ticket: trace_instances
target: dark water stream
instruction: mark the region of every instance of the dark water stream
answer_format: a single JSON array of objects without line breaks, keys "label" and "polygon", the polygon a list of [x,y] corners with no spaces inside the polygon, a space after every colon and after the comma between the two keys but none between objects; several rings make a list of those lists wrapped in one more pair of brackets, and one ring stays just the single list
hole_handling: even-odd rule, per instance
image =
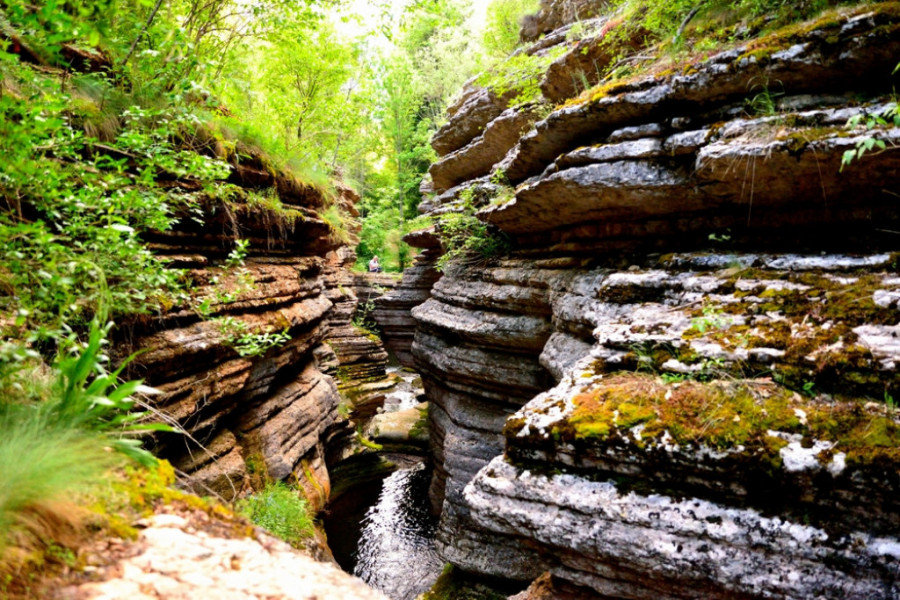
[{"label": "dark water stream", "polygon": [[[434,539],[437,523],[428,510],[427,491],[431,473],[423,461],[412,466],[398,470],[383,480],[377,499],[367,510],[361,521],[353,522],[354,515],[332,513],[329,537],[337,560],[345,568],[394,600],[412,600],[429,589],[440,575],[443,565],[435,550]],[[358,539],[354,553],[348,555],[354,539]],[[365,493],[374,491],[370,488],[359,492]]]},{"label": "dark water stream", "polygon": [[394,600],[411,600],[431,587],[441,572],[443,564],[435,549],[434,540],[437,522],[428,510],[427,491],[431,474],[423,462],[416,466],[398,471],[386,478],[378,500],[365,516],[357,553],[357,562],[353,573]]},{"label": "dark water stream", "polygon": [[[344,570],[352,573],[393,600],[412,600],[432,587],[443,569],[443,561],[437,556],[434,541],[438,521],[430,513],[428,495],[431,471],[424,457],[407,454],[380,453],[345,462],[344,478],[357,484],[337,496],[330,505],[325,525],[330,547],[337,561]],[[397,377],[398,383],[386,396],[381,410],[386,414],[412,409],[422,401],[424,392],[419,374],[393,367],[387,371]],[[385,477],[384,464],[397,469]],[[336,472],[334,477],[341,478],[342,473]]]}]

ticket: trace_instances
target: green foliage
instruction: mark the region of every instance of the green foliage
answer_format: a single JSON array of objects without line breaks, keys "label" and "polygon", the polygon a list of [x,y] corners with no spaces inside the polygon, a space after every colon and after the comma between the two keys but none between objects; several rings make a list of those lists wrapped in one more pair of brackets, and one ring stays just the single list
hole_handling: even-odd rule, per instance
[{"label": "green foliage", "polygon": [[691,330],[703,334],[709,331],[727,328],[731,324],[731,320],[723,313],[721,307],[711,304],[706,304],[702,309],[702,315],[691,320]]},{"label": "green foliage", "polygon": [[469,214],[461,213],[453,213],[442,216],[438,229],[445,252],[438,261],[436,266],[437,270],[445,270],[450,263],[470,263],[474,261],[481,261],[496,257],[509,251],[510,243],[507,237],[501,233],[491,229],[490,225]]},{"label": "green foliage", "polygon": [[0,23],[7,22],[9,26],[22,34],[22,38],[31,52],[35,53],[37,58],[46,61],[55,61],[63,45],[82,40],[90,47],[97,45],[110,34],[109,24],[113,19],[119,3],[114,0],[46,0],[36,4],[22,0],[4,0],[3,11]]},{"label": "green foliage", "polygon": [[749,98],[745,99],[745,106],[748,113],[752,116],[774,116],[778,113],[777,101],[778,97],[783,96],[784,92],[773,91],[767,83],[765,85],[759,86],[754,86],[751,91],[760,90]]},{"label": "green foliage", "polygon": [[487,52],[495,56],[505,58],[516,49],[519,43],[519,31],[521,27],[521,18],[527,14],[536,13],[540,4],[538,0],[493,0],[487,8],[487,22],[485,27],[483,44]]},{"label": "green foliage", "polygon": [[244,261],[248,255],[249,249],[249,240],[241,239],[237,239],[235,242],[235,246],[229,254],[225,263],[226,268],[236,268],[244,265]]},{"label": "green foliage", "polygon": [[[296,14],[289,12],[282,18],[278,27],[268,32],[260,42],[242,45],[243,61],[229,64],[229,69],[237,84],[222,82],[222,90],[231,108],[254,123],[264,138],[273,142],[263,145],[274,155],[287,157],[296,163],[325,169],[336,167],[345,150],[350,149],[349,138],[357,127],[362,106],[347,107],[359,101],[361,86],[351,80],[357,58],[354,48],[339,38],[327,21],[303,12]],[[262,66],[258,69],[248,68],[254,61]]]},{"label": "green foliage", "polygon": [[348,243],[351,239],[351,235],[348,229],[347,222],[348,218],[340,209],[337,205],[331,205],[322,215],[323,219],[331,228],[334,235],[344,243]]},{"label": "green foliage", "polygon": [[[231,170],[224,163],[178,147],[182,135],[197,124],[185,108],[153,110],[132,106],[120,114],[113,140],[101,142],[73,125],[88,110],[72,104],[72,97],[60,80],[50,79],[16,62],[8,63],[5,84],[21,92],[0,95],[0,151],[6,159],[0,164],[0,194],[6,207],[0,213],[0,310],[17,316],[15,323],[6,323],[4,334],[35,342],[62,337],[64,326],[77,327],[87,324],[102,298],[109,296],[116,315],[145,313],[183,297],[182,276],[151,254],[139,237],[149,231],[164,231],[172,227],[175,209],[196,204],[195,196],[183,189],[160,185],[161,178],[179,177],[203,187],[227,176]],[[2,55],[3,60],[13,61],[10,55]]]},{"label": "green foliage", "polygon": [[[900,127],[900,107],[895,105],[886,109],[880,114],[857,115],[849,120],[847,126],[851,129],[857,129],[864,128],[866,134],[857,143],[855,149],[845,151],[842,157],[841,171],[845,167],[851,165],[854,161],[859,160],[867,153],[878,153],[888,149],[888,142],[878,136],[878,131],[889,128]],[[893,142],[890,147],[894,147]]]},{"label": "green foliage", "polygon": [[467,0],[438,0],[411,3],[399,13],[386,15],[380,27],[391,42],[391,48],[375,61],[373,77],[377,84],[372,91],[375,108],[371,113],[379,127],[372,134],[372,150],[386,160],[374,162],[366,173],[354,177],[362,183],[363,200],[361,208],[363,223],[357,254],[359,258],[357,266],[363,269],[373,255],[378,255],[386,271],[401,270],[409,264],[413,253],[401,239],[408,230],[407,221],[416,217],[420,197],[419,186],[423,176],[436,157],[430,145],[430,139],[452,98],[481,66],[483,59],[479,40],[472,36],[471,3]]},{"label": "green foliage", "polygon": [[565,52],[564,48],[556,47],[544,54],[530,54],[520,53],[510,57],[493,68],[480,74],[476,83],[493,90],[499,97],[515,91],[515,95],[510,104],[516,106],[541,100],[542,96],[540,84],[546,71],[552,62]]},{"label": "green foliage", "polygon": [[0,554],[13,535],[18,546],[29,546],[38,542],[52,544],[54,532],[42,530],[41,512],[50,520],[67,518],[59,506],[91,488],[116,462],[110,448],[146,467],[156,465],[156,458],[142,447],[138,436],[150,431],[173,431],[172,427],[147,421],[148,412],[136,410],[136,395],[156,393],[138,380],[125,382],[119,380],[124,364],[114,371],[107,371],[106,336],[112,324],[101,326],[96,318],[91,325],[86,343],[81,345],[72,338],[65,341],[61,355],[51,369],[34,362],[6,368],[0,374]]},{"label": "green foliage", "polygon": [[273,348],[280,347],[292,340],[286,329],[280,332],[268,331],[253,332],[245,322],[229,317],[222,317],[214,320],[217,324],[220,332],[224,337],[225,343],[231,347],[242,357],[254,357],[263,355]]},{"label": "green foliage", "polygon": [[265,529],[270,533],[294,546],[300,546],[314,534],[313,520],[309,513],[307,502],[299,496],[297,491],[292,489],[282,482],[266,484],[265,489],[242,500],[237,503],[237,510],[246,516],[255,524]]},{"label": "green foliage", "polygon": [[436,222],[434,217],[430,215],[420,215],[419,217],[406,221],[404,231],[404,233],[408,233],[432,227]]},{"label": "green foliage", "polygon": [[112,326],[111,321],[103,328],[96,318],[91,324],[87,343],[82,347],[75,343],[54,365],[59,376],[53,397],[39,406],[49,420],[67,428],[74,428],[106,434],[110,437],[109,446],[145,466],[156,465],[156,458],[141,446],[141,441],[130,436],[149,431],[174,431],[171,427],[163,424],[146,422],[149,413],[135,410],[137,393],[152,394],[157,392],[143,385],[143,380],[133,380],[121,384],[119,377],[129,361],[125,361],[116,369],[110,372],[105,368],[107,335]]}]

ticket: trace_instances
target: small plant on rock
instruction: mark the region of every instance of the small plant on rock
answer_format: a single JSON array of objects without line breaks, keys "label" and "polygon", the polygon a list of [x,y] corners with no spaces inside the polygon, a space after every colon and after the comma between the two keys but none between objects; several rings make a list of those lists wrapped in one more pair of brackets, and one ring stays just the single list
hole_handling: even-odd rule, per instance
[{"label": "small plant on rock", "polygon": [[[900,106],[894,105],[879,114],[857,115],[848,120],[847,127],[854,130],[863,126],[867,134],[856,142],[856,148],[843,152],[841,170],[859,160],[866,154],[877,154],[889,150],[888,141],[877,137],[877,131],[900,126]],[[894,144],[890,143],[890,148],[895,148]]]},{"label": "small plant on rock", "polygon": [[286,328],[280,332],[272,331],[252,331],[246,323],[231,317],[222,317],[214,320],[218,323],[220,333],[224,336],[224,342],[235,350],[242,357],[254,357],[263,355],[271,349],[282,346],[292,339]]},{"label": "small plant on rock", "polygon": [[494,231],[489,224],[483,222],[473,215],[463,214],[448,214],[443,217],[439,229],[440,237],[446,253],[438,260],[436,268],[442,271],[452,262],[469,262],[489,259],[503,254],[509,251],[511,245],[509,239],[501,232]]},{"label": "small plant on rock", "polygon": [[302,546],[303,542],[313,536],[314,532],[313,520],[306,501],[299,496],[298,492],[282,482],[268,483],[263,490],[237,502],[237,510],[257,525],[265,529],[273,535],[297,547]]}]

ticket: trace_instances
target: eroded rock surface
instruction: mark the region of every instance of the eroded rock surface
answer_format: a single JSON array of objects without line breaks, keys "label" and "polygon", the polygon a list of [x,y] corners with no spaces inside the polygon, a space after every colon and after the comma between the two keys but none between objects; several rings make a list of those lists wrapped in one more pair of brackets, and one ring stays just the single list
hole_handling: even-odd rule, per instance
[{"label": "eroded rock surface", "polygon": [[332,565],[318,562],[278,540],[259,532],[247,537],[210,534],[197,528],[205,526],[175,514],[158,514],[145,520],[137,541],[125,550],[126,556],[106,568],[108,574],[98,582],[81,584],[61,591],[55,597],[61,600],[190,600],[204,598],[227,600],[308,600],[312,598],[328,598],[352,600],[385,600],[384,596]]},{"label": "eroded rock surface", "polygon": [[[676,499],[665,495],[647,495],[624,491],[615,482],[597,482],[575,475],[542,475],[509,464],[498,456],[465,491],[473,520],[496,535],[526,536],[544,546],[543,556],[558,563],[553,572],[566,579],[593,588],[600,596],[673,599],[690,598],[777,597],[804,598],[890,598],[898,595],[896,558],[899,549],[895,539],[864,535],[833,539],[821,529],[762,515],[754,510],[728,508],[695,498]],[[527,577],[536,576],[544,566],[521,560],[502,566]],[[501,570],[486,560],[471,566],[480,572]]]},{"label": "eroded rock surface", "polygon": [[[476,206],[478,217],[512,239],[512,255],[492,261],[452,266],[412,310],[416,334],[411,348],[431,405],[431,442],[436,464],[430,500],[442,514],[437,546],[445,559],[469,573],[528,582],[548,570],[553,578],[531,590],[537,596],[552,587],[583,598],[892,598],[898,595],[897,472],[900,425],[891,407],[899,388],[897,241],[887,231],[900,229],[893,189],[900,188],[900,158],[893,128],[865,133],[846,124],[893,109],[888,93],[900,40],[895,3],[849,8],[662,73],[639,76],[586,93],[537,122],[486,175],[485,162],[461,160],[482,142],[474,132],[436,164],[420,211],[436,216]],[[575,93],[564,77],[583,67],[577,54],[602,62],[603,3],[586,3],[600,8],[599,29],[575,42],[560,16],[525,53],[565,48],[544,79],[544,95],[559,103]],[[888,149],[841,170],[842,158],[867,135],[875,135]],[[754,81],[780,82],[770,113],[753,110]],[[864,87],[866,100],[850,97]]]}]

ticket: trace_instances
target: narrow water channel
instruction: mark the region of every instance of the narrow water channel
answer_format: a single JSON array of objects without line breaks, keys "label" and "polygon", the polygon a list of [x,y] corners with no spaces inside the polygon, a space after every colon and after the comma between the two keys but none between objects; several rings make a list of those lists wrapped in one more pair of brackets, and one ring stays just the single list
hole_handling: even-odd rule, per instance
[{"label": "narrow water channel", "polygon": [[353,573],[394,600],[412,600],[429,589],[440,575],[443,565],[435,549],[434,540],[437,522],[428,509],[427,495],[430,473],[424,462],[409,468],[398,470],[386,478],[377,501],[368,511],[363,519],[361,533],[356,555],[356,564]]},{"label": "narrow water channel", "polygon": [[[431,472],[427,458],[416,454],[381,452],[377,456],[371,454],[345,462],[350,480],[359,482],[332,501],[325,522],[330,547],[337,561],[344,570],[352,573],[393,600],[412,600],[429,590],[442,572],[443,562],[437,555],[434,541],[438,521],[430,512],[428,494]],[[394,413],[411,410],[424,400],[421,379],[417,373],[394,367],[388,369],[388,374],[397,378],[398,384],[386,394],[380,413]],[[387,476],[376,474],[386,462],[394,471]]]}]

